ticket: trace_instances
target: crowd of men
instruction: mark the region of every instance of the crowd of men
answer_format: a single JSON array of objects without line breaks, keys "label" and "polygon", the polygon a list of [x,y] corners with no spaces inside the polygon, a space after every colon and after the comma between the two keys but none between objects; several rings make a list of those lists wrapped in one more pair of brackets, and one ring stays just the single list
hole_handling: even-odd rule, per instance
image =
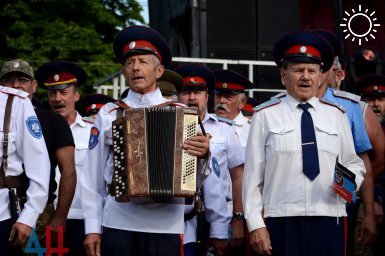
[{"label": "crowd of men", "polygon": [[[169,71],[172,51],[161,35],[150,27],[132,26],[121,30],[114,41],[114,51],[129,87],[118,100],[98,93],[80,98],[79,87],[86,82],[87,74],[81,67],[69,61],[53,60],[42,65],[34,72],[29,64],[21,59],[4,62],[0,72],[0,134],[2,139],[0,181],[0,249],[4,255],[24,255],[31,234],[36,234],[43,248],[46,241],[46,226],[50,227],[53,244],[63,239],[69,255],[152,255],[156,256],[233,255],[384,255],[385,227],[383,217],[385,193],[384,157],[385,153],[385,76],[371,75],[362,78],[356,85],[357,95],[339,90],[346,73],[341,64],[341,41],[331,32],[322,30],[294,31],[282,36],[274,45],[274,56],[285,91],[258,105],[254,99],[246,97],[246,90],[255,87],[247,78],[232,70],[211,70],[204,65],[186,64]],[[196,135],[183,142],[183,150],[197,158],[197,176],[203,177],[193,201],[117,201],[111,189],[116,161],[112,123],[124,113],[124,109],[159,107],[169,103],[178,108],[190,108],[197,111],[200,125]],[[47,91],[50,110],[42,109],[34,96],[37,86]],[[214,95],[214,113],[208,113],[208,102],[210,94]],[[64,238],[56,232],[64,227]]]}]

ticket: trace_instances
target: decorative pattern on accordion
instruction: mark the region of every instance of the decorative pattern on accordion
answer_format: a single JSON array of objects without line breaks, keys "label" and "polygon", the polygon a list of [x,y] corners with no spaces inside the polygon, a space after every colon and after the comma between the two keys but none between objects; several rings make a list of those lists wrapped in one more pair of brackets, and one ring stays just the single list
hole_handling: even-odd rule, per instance
[{"label": "decorative pattern on accordion", "polygon": [[174,197],[194,197],[196,190],[196,178],[197,158],[187,153],[183,148],[183,142],[197,134],[198,117],[196,111],[191,109],[178,108],[173,105],[161,108],[142,108],[125,110],[125,116],[114,121],[112,125],[113,141],[114,173],[110,190],[116,201],[125,202],[134,198],[145,197],[150,198],[154,201],[167,202]]}]

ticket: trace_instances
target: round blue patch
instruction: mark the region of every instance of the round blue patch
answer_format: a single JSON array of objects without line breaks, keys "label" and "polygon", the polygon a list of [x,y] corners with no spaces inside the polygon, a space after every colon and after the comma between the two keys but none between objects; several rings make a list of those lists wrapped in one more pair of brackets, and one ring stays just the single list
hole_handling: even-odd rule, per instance
[{"label": "round blue patch", "polygon": [[89,145],[89,149],[91,150],[98,144],[99,138],[99,133],[100,133],[98,129],[96,127],[92,127],[90,132]]},{"label": "round blue patch", "polygon": [[27,128],[31,135],[36,138],[39,139],[42,137],[42,131],[39,120],[38,120],[36,116],[31,116],[27,118],[26,123]]},{"label": "round blue patch", "polygon": [[220,177],[220,168],[218,163],[215,157],[212,157],[212,164],[214,172],[219,179]]}]

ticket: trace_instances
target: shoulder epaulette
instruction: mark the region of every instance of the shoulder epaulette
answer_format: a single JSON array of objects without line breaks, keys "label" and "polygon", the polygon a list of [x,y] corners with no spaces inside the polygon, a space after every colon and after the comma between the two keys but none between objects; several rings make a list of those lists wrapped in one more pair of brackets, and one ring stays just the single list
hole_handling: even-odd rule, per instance
[{"label": "shoulder epaulette", "polygon": [[234,125],[235,124],[235,120],[234,122],[233,120],[218,116],[215,116],[218,121],[226,123],[230,125]]},{"label": "shoulder epaulette", "polygon": [[273,98],[270,99],[270,100],[263,103],[253,108],[254,111],[257,112],[263,109],[279,104],[282,101],[278,98],[273,97]]},{"label": "shoulder epaulette", "polygon": [[120,101],[116,101],[114,102],[110,102],[104,105],[106,106],[103,106],[108,109],[106,109],[108,113],[112,113],[111,112],[116,110],[120,108],[123,108],[124,109],[123,105],[122,107],[121,104],[118,102]]},{"label": "shoulder epaulette", "polygon": [[276,98],[281,98],[286,96],[287,94],[287,92],[282,92],[278,94],[271,97],[271,99]]},{"label": "shoulder epaulette", "polygon": [[344,108],[340,105],[339,105],[336,103],[326,99],[322,98],[321,97],[320,102],[321,102],[326,104],[337,108],[344,113],[346,112]]},{"label": "shoulder epaulette", "polygon": [[94,118],[88,117],[84,117],[81,119],[85,122],[89,123],[94,124]]},{"label": "shoulder epaulette", "polygon": [[357,95],[344,91],[337,90],[333,90],[333,95],[337,97],[347,99],[357,103],[360,101],[361,97]]},{"label": "shoulder epaulette", "polygon": [[6,94],[11,94],[19,97],[24,98],[28,97],[29,93],[21,90],[8,87],[1,87],[1,92],[5,93]]}]

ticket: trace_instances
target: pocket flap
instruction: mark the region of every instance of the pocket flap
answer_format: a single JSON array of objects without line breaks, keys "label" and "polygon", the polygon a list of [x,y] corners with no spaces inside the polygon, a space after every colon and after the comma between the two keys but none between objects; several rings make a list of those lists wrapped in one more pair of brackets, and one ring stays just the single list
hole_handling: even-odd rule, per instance
[{"label": "pocket flap", "polygon": [[330,135],[338,135],[338,131],[332,127],[319,125],[316,125],[316,127],[317,129]]},{"label": "pocket flap", "polygon": [[290,132],[294,130],[294,127],[292,126],[287,126],[283,127],[284,126],[280,127],[275,127],[270,129],[270,132],[276,134],[284,134]]}]

